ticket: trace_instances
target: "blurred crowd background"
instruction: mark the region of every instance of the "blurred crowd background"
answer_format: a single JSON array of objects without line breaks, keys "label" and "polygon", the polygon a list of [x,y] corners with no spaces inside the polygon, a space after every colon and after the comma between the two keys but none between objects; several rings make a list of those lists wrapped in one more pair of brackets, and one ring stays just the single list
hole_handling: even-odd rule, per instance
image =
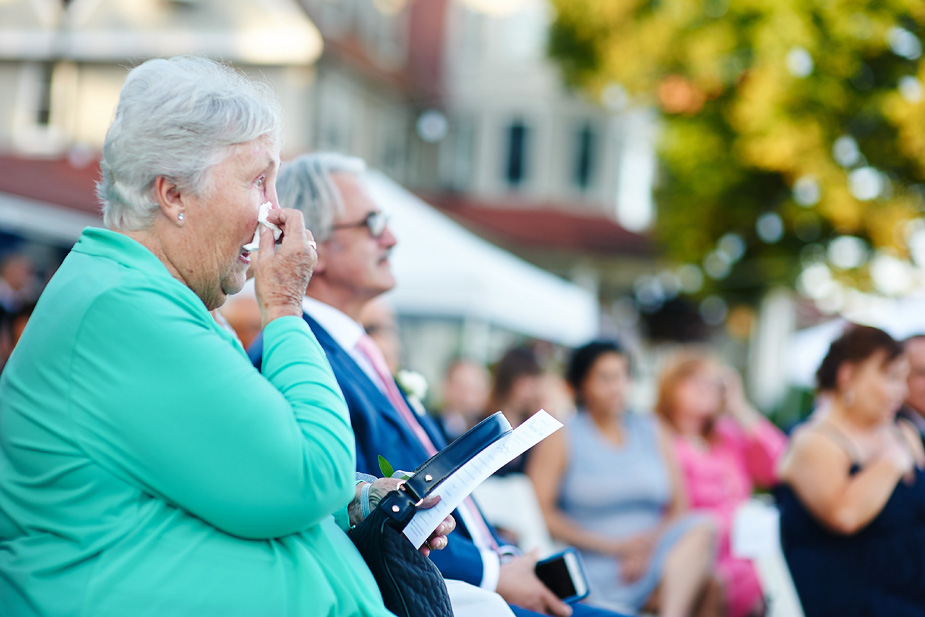
[{"label": "blurred crowd background", "polygon": [[[735,451],[742,427],[764,431],[756,459],[735,463],[752,475],[722,502],[739,506],[756,483],[770,483],[787,442],[783,432],[813,412],[815,370],[848,321],[880,327],[898,341],[925,332],[925,138],[922,42],[925,8],[914,0],[801,2],[701,0],[0,0],[0,367],[5,363],[45,285],[85,226],[101,226],[95,190],[102,142],[128,69],[149,58],[198,53],[228,63],[274,87],[286,121],[283,161],[309,151],[334,151],[363,158],[371,168],[364,181],[399,241],[391,256],[398,287],[369,306],[364,321],[413,404],[437,416],[450,439],[499,408],[517,425],[538,408],[569,419],[581,394],[597,356],[575,377],[567,365],[574,349],[594,339],[620,340],[622,346],[596,350],[615,362],[618,387],[609,395],[622,410],[653,411],[681,434],[693,425],[678,455],[696,462],[703,435]],[[729,557],[733,510],[722,511],[720,552],[746,598],[727,597],[733,614],[762,614],[757,578]],[[221,309],[247,348],[260,332],[260,316],[252,291],[244,290]],[[535,482],[539,509],[558,538],[553,490]],[[688,479],[712,501],[710,468]],[[857,357],[863,360],[897,343],[888,338]],[[909,350],[914,377],[921,374],[921,360]],[[503,471],[525,471],[523,459]]]},{"label": "blurred crowd background", "polygon": [[271,83],[281,99],[287,124],[283,159],[311,150],[332,150],[363,157],[376,171],[369,180],[400,241],[393,258],[400,287],[389,296],[404,344],[400,365],[423,374],[430,386],[428,404],[440,401],[442,376],[455,356],[490,365],[512,346],[526,344],[535,350],[545,372],[560,373],[566,350],[597,335],[618,336],[638,357],[636,407],[652,407],[657,366],[676,343],[708,342],[743,373],[750,399],[782,425],[805,415],[813,371],[844,319],[879,325],[900,339],[925,329],[918,303],[925,259],[925,224],[918,218],[925,196],[925,125],[918,121],[922,108],[921,7],[914,3],[753,3],[532,0],[134,0],[0,0],[0,303],[5,314],[0,363],[37,295],[83,227],[100,224],[95,193],[100,146],[127,69],[150,57],[195,53],[220,59]]}]

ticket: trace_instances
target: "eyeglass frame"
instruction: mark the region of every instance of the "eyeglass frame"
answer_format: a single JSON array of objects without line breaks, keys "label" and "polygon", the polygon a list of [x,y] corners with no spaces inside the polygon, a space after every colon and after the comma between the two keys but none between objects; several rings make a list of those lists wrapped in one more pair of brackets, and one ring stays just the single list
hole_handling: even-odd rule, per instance
[{"label": "eyeglass frame", "polygon": [[[331,227],[332,231],[336,230],[352,228],[366,227],[369,234],[373,239],[378,239],[382,237],[385,232],[389,222],[389,215],[380,210],[370,211],[362,220],[356,222],[336,224]],[[376,232],[375,226],[381,219],[381,228]]]}]

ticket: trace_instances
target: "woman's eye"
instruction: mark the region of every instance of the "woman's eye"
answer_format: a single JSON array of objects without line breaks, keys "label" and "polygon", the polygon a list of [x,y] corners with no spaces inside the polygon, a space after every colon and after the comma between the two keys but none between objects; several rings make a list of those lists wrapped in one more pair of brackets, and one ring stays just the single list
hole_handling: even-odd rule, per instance
[{"label": "woman's eye", "polygon": [[263,187],[265,184],[265,180],[266,180],[265,176],[261,176],[256,180],[256,184],[260,187]]}]

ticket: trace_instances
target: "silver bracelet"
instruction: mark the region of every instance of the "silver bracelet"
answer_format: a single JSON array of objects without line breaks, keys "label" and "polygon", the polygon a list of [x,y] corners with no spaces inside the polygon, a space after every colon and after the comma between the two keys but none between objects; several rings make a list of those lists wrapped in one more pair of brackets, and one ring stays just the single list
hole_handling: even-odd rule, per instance
[{"label": "silver bracelet", "polygon": [[368,483],[362,487],[360,497],[360,511],[362,520],[365,520],[369,515],[371,511],[369,495],[372,484]]}]

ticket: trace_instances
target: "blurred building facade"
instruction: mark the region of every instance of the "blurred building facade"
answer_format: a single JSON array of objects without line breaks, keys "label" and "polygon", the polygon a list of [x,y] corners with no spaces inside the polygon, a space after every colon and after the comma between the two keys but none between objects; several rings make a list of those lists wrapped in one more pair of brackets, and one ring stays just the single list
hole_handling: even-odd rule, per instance
[{"label": "blurred building facade", "polygon": [[313,77],[313,65],[322,51],[321,35],[294,0],[275,0],[256,3],[245,0],[70,0],[6,0],[0,4],[0,91],[7,93],[0,101],[0,149],[21,154],[55,156],[76,148],[100,149],[128,68],[146,59],[188,53],[205,55],[235,64],[249,73],[261,75],[275,87],[287,114],[290,147],[307,149],[311,135],[304,114],[292,113],[302,107],[303,93]]},{"label": "blurred building facade", "polygon": [[258,3],[241,0],[3,0],[0,5],[0,136],[0,253],[19,249],[31,255],[41,270],[51,269],[85,226],[100,223],[94,188],[99,172],[99,152],[128,69],[145,59],[191,53],[223,59],[273,84],[286,112],[289,146],[299,150],[308,149],[312,134],[304,110],[304,92],[314,79],[314,64],[322,50],[321,36],[295,0],[270,0]]},{"label": "blurred building facade", "polygon": [[[313,95],[316,148],[342,150],[366,159],[481,236],[548,271],[582,286],[600,299],[602,330],[639,341],[639,316],[629,297],[639,276],[657,273],[657,258],[645,231],[652,221],[651,187],[655,168],[654,121],[647,112],[629,108],[617,89],[604,107],[568,91],[545,51],[547,27],[553,16],[546,0],[301,0],[325,40]],[[428,341],[441,341],[441,347],[467,351],[475,340],[487,342],[480,358],[496,358],[516,337],[469,322],[460,325],[438,320],[401,320],[406,347],[419,354],[409,362],[418,369],[441,363],[441,357],[420,355]]]},{"label": "blurred building facade", "polygon": [[653,218],[651,191],[655,167],[655,123],[648,111],[629,108],[617,87],[602,106],[570,92],[545,52],[547,28],[553,15],[546,0],[302,0],[325,42],[314,93],[316,148],[341,150],[365,158],[474,231],[531,262],[593,291],[602,301],[606,330],[627,325],[625,298],[640,275],[654,273],[654,248],[645,233]]},{"label": "blurred building facade", "polygon": [[[602,301],[604,331],[634,334],[636,321],[625,299],[639,275],[656,272],[654,252],[644,232],[652,217],[650,190],[654,168],[654,123],[647,113],[627,108],[617,90],[604,107],[569,92],[545,54],[545,32],[552,14],[543,0],[73,0],[0,0],[0,117],[0,244],[28,240],[32,254],[49,245],[48,263],[69,246],[83,225],[99,223],[93,184],[98,175],[98,154],[128,68],[146,59],[192,52],[225,61],[271,84],[278,93],[286,122],[283,159],[310,150],[335,150],[359,156],[483,237],[595,294]],[[432,375],[438,374],[445,356],[478,328],[486,346],[474,355],[492,359],[518,334],[440,320],[403,322],[413,349],[438,339],[443,349],[409,361],[413,366],[433,365]]]}]

